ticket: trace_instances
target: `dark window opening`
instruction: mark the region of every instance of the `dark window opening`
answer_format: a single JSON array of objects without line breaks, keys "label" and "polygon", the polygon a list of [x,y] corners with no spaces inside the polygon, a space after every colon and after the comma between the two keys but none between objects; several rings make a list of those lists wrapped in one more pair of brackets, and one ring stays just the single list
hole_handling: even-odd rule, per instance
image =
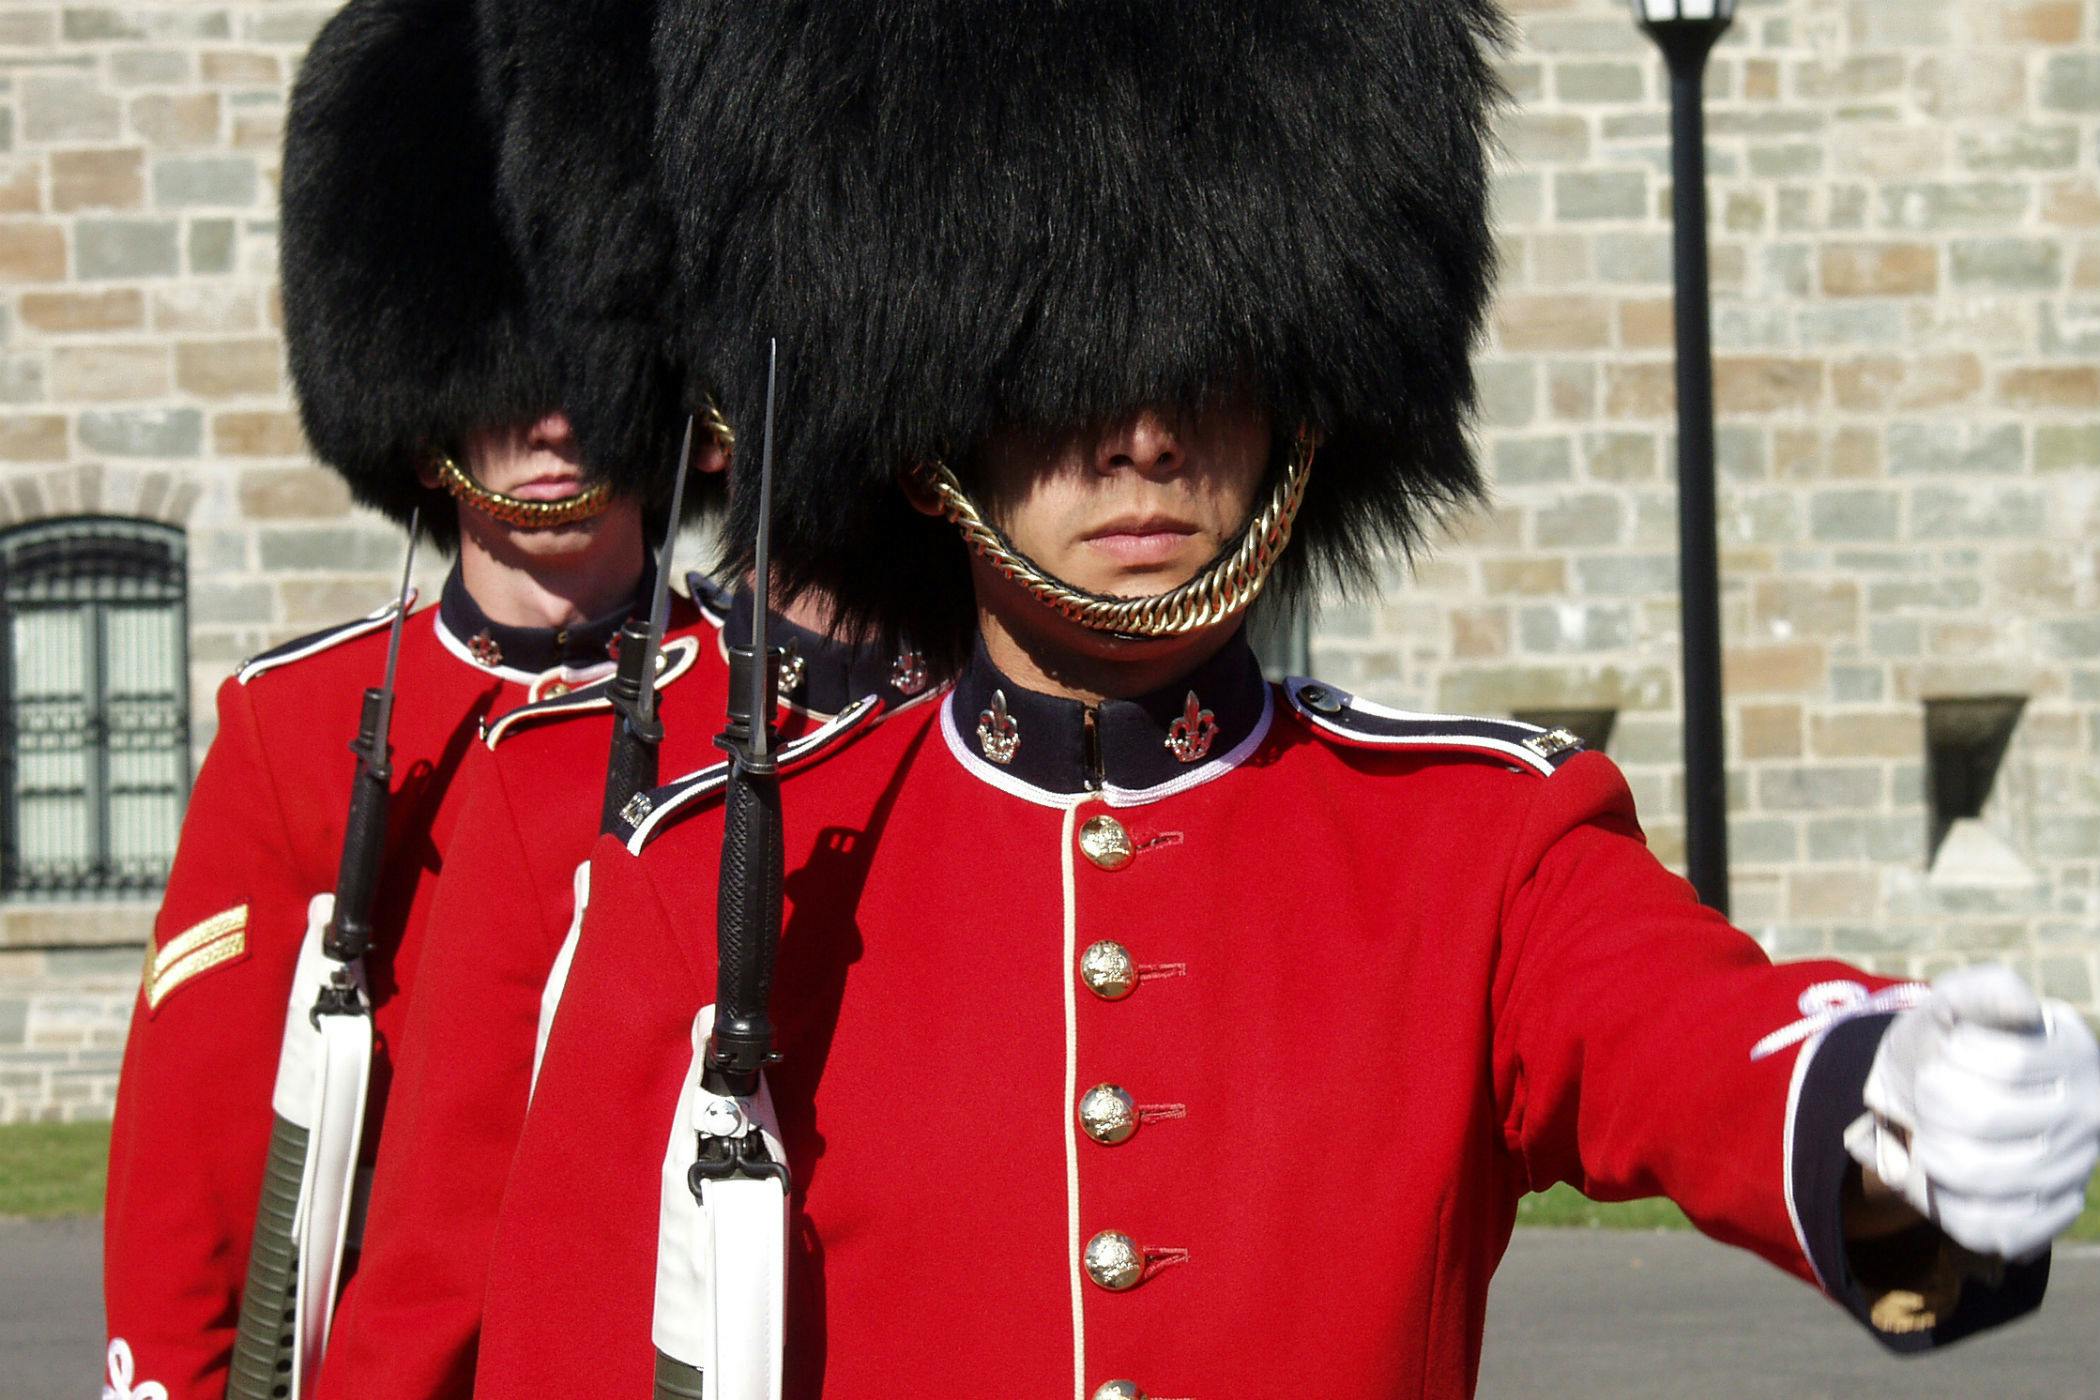
[{"label": "dark window opening", "polygon": [[1926,784],[1929,812],[1929,861],[1936,860],[1956,822],[1981,817],[2025,704],[2025,696],[1995,696],[1925,701],[1926,744]]},{"label": "dark window opening", "polygon": [[1582,740],[1586,748],[1599,753],[1606,752],[1616,721],[1616,710],[1607,708],[1567,708],[1563,709],[1533,709],[1514,712],[1515,720],[1548,729],[1566,729]]},{"label": "dark window opening", "polygon": [[39,897],[150,893],[162,886],[175,846],[190,776],[186,640],[186,552],[181,530],[152,522],[112,517],[75,517],[37,521],[0,532],[0,757],[0,894]]}]

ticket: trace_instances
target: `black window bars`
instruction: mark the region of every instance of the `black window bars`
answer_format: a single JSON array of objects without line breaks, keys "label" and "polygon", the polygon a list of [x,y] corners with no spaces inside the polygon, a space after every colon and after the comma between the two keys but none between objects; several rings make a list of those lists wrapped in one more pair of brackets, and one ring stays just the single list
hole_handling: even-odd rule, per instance
[{"label": "black window bars", "polygon": [[150,893],[164,884],[190,783],[185,540],[179,528],[121,517],[80,516],[41,520],[0,531],[0,823],[0,896],[56,899]]}]

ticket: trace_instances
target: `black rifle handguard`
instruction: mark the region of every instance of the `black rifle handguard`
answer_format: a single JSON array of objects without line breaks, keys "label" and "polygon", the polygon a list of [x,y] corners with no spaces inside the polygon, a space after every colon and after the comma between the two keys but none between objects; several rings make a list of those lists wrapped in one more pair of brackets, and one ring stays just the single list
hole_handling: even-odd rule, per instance
[{"label": "black rifle handguard", "polygon": [[351,749],[358,755],[335,891],[334,913],[324,938],[324,950],[331,959],[347,963],[363,956],[372,943],[372,915],[385,840],[391,772],[388,761],[386,737],[379,732],[387,697],[380,688],[368,688],[364,693],[358,736]]}]

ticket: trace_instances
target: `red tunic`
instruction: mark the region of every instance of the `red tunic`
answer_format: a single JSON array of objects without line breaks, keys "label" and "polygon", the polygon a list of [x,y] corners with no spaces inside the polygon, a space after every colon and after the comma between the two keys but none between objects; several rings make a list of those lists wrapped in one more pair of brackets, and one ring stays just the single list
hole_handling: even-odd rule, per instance
[{"label": "red tunic", "polygon": [[[125,1052],[113,1127],[104,1244],[105,1311],[112,1347],[123,1344],[136,1384],[158,1381],[172,1400],[219,1396],[224,1389],[272,1121],[271,1100],[289,990],[312,896],[333,889],[355,761],[347,746],[356,732],[363,690],[382,681],[388,640],[385,619],[376,618],[281,647],[249,663],[218,691],[219,728],[193,789]],[[443,604],[412,615],[403,630],[390,740],[395,776],[366,970],[374,1001],[374,1063],[364,1151],[368,1164],[378,1148],[396,1047],[412,1000],[424,925],[463,795],[451,781],[483,723],[552,686],[579,683],[604,671],[604,639],[618,618],[563,639],[572,662],[526,672],[474,639],[481,635],[455,573]],[[695,612],[681,603],[679,626],[693,626]]]},{"label": "red tunic", "polygon": [[[1151,1396],[1222,1400],[1287,1389],[1342,1400],[1471,1394],[1488,1287],[1523,1193],[1565,1180],[1602,1199],[1667,1193],[1705,1230],[1844,1294],[1833,1164],[1844,1155],[1824,1108],[1856,1094],[1873,1041],[1873,980],[1830,962],[1774,966],[1646,851],[1618,770],[1597,754],[1555,765],[1513,743],[1418,720],[1379,740],[1324,727],[1256,678],[1248,700],[1237,660],[1181,693],[1103,707],[1087,759],[1080,708],[1001,685],[980,660],[935,712],[887,724],[785,784],[788,915],[774,1000],[783,1060],[769,1075],[793,1174],[786,1394],[799,1400],[883,1400],[901,1394],[1092,1394],[1117,1378]],[[627,847],[599,842],[585,929],[498,1223],[476,1394],[494,1400],[648,1393],[659,1171],[697,1009],[714,999],[713,917],[720,805]],[[1143,1254],[1142,1280],[1120,1292],[1093,1282],[1082,1259],[1103,1232],[1124,1233]],[[1091,1089],[1122,1087],[1142,1126],[1118,1146],[1094,1140],[1077,1116]],[[1097,943],[1128,950],[1137,984],[1115,1000],[1114,960]],[[1010,724],[1019,744],[1005,767],[985,755]],[[1176,717],[1188,765],[1158,758]]]},{"label": "red tunic", "polygon": [[[573,919],[572,877],[597,836],[613,716],[602,700],[586,709],[569,698],[514,713],[472,756],[458,780],[465,794],[431,909],[413,1012],[406,1026],[386,1140],[379,1154],[358,1272],[337,1313],[320,1383],[323,1400],[425,1400],[470,1394],[490,1241],[500,1194],[526,1113],[544,985]],[[724,755],[713,744],[725,721],[727,672],[723,640],[748,628],[748,594],[722,619],[699,629],[704,665],[661,697],[660,771],[666,778],[715,766]],[[788,640],[801,660],[794,692],[783,700],[778,729],[784,742],[798,739],[830,718],[824,709],[855,687],[877,685],[890,706],[910,701],[888,681],[891,662],[871,668],[849,651],[775,618],[773,640]],[[907,687],[925,695],[923,675]]]}]

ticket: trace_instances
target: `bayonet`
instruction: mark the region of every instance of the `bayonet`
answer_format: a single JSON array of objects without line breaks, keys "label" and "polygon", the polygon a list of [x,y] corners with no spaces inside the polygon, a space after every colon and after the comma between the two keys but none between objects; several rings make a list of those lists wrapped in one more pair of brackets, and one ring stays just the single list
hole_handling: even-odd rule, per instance
[{"label": "bayonet", "polygon": [[657,670],[668,619],[671,566],[681,518],[695,427],[694,417],[688,415],[679,452],[669,518],[658,551],[650,606],[646,622],[631,619],[619,634],[618,666],[608,688],[610,701],[618,717],[608,757],[606,782],[601,807],[600,832],[612,831],[638,797],[656,784],[663,729],[657,717]]}]

